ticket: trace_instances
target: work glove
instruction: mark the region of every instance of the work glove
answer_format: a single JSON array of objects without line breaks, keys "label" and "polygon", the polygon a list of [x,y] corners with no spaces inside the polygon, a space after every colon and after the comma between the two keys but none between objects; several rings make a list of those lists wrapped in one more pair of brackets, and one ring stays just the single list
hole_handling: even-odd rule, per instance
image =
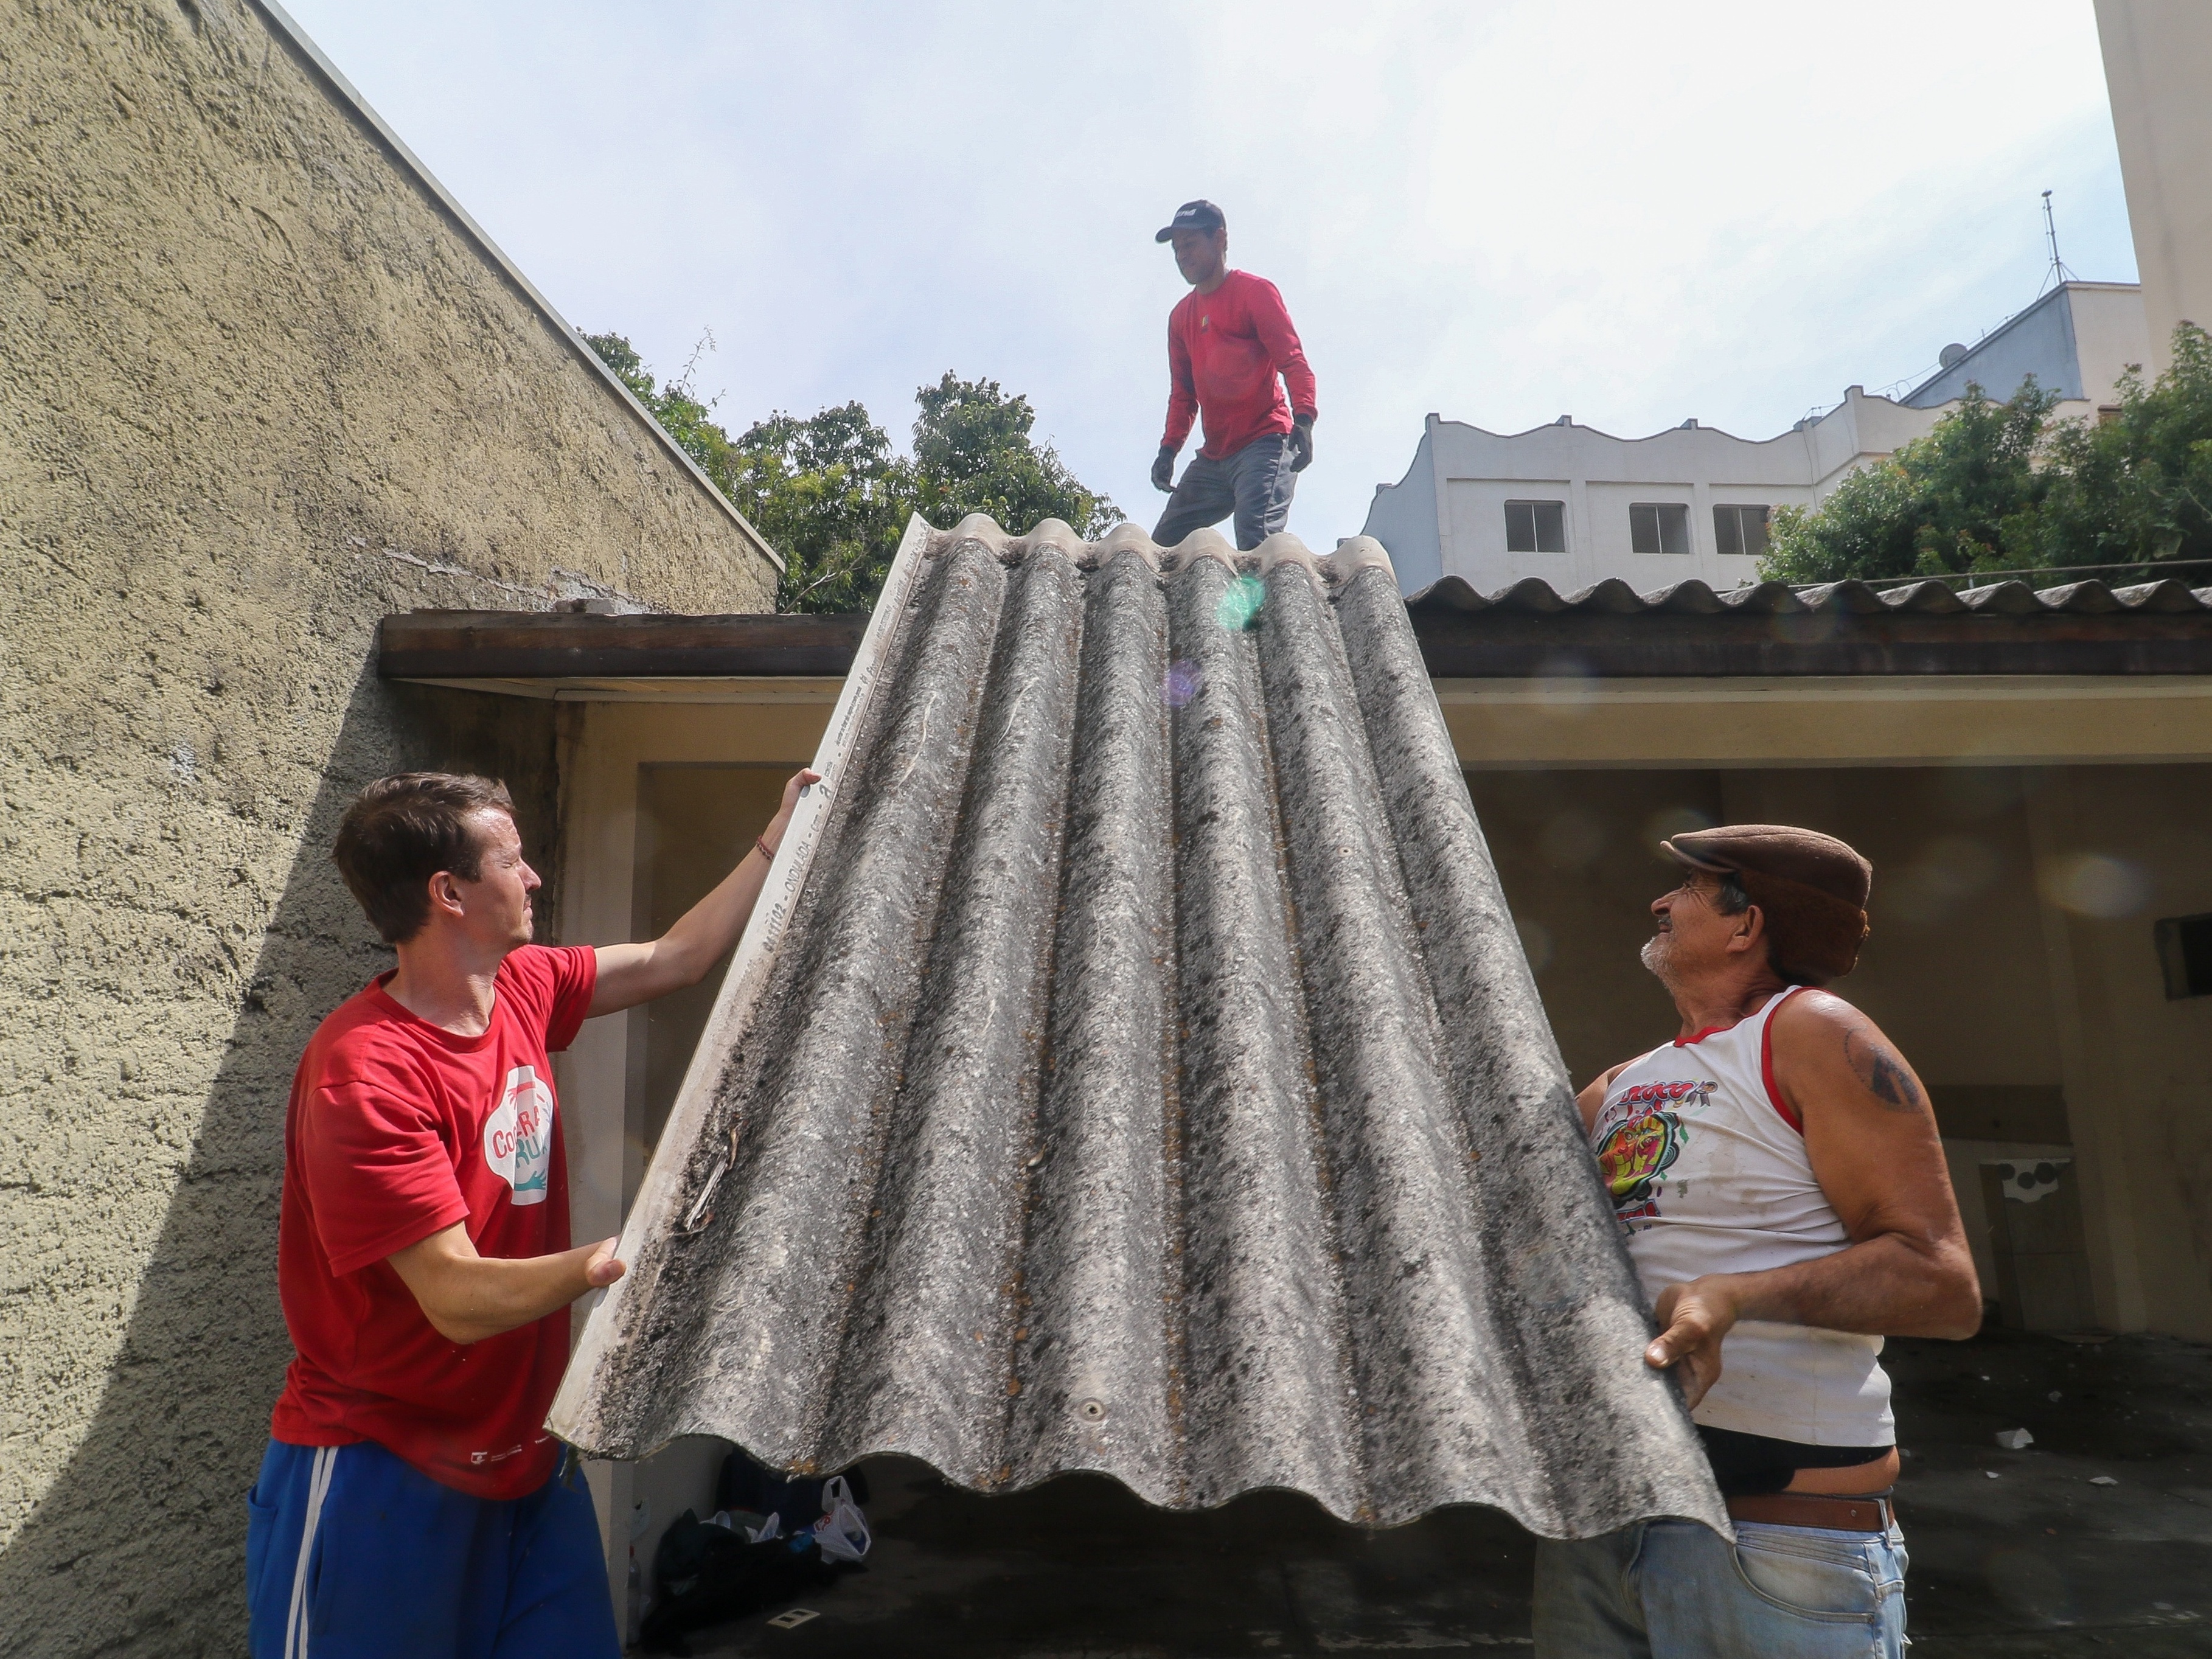
[{"label": "work glove", "polygon": [[1151,479],[1155,487],[1161,491],[1171,493],[1174,487],[1173,474],[1176,450],[1163,445],[1152,468]]},{"label": "work glove", "polygon": [[1291,471],[1296,472],[1304,471],[1310,464],[1313,458],[1313,443],[1312,430],[1314,417],[1310,415],[1295,416],[1293,430],[1290,435],[1292,452]]}]

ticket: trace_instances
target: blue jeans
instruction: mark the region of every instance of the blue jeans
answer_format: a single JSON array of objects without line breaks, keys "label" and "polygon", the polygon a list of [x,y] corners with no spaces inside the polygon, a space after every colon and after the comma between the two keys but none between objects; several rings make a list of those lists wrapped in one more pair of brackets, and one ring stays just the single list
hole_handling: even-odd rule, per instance
[{"label": "blue jeans", "polygon": [[1291,468],[1291,441],[1288,435],[1269,434],[1218,461],[1194,455],[1174,489],[1152,537],[1163,548],[1175,547],[1194,531],[1215,525],[1233,512],[1236,545],[1247,551],[1285,527],[1297,477]]},{"label": "blue jeans", "polygon": [[620,1650],[595,1510],[580,1474],[554,1477],[527,1497],[503,1501],[478,1498],[441,1485],[374,1442],[317,1449],[271,1441],[248,1500],[249,1647],[252,1659],[619,1659]]},{"label": "blue jeans", "polygon": [[1908,1560],[1901,1531],[1893,1525],[1887,1535],[1738,1522],[1736,1546],[1698,1522],[1667,1520],[1643,1522],[1600,1538],[1578,1541],[1540,1540],[1536,1555],[1534,1628],[1536,1659],[1903,1659],[1905,1623],[1904,1583]]}]

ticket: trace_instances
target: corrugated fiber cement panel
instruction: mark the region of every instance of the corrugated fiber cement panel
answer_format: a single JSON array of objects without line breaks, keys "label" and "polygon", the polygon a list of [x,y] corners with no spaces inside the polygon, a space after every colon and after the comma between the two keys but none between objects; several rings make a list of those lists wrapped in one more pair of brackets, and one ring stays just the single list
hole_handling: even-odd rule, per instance
[{"label": "corrugated fiber cement panel", "polygon": [[629,1272],[594,1312],[553,1412],[554,1430],[592,1455],[635,1458],[684,1433],[726,1436],[774,1466],[829,1471],[873,1452],[907,1453],[975,1489],[1012,1490],[1071,1469],[1105,1472],[1161,1506],[1200,1508],[1261,1486],[1305,1492],[1340,1518],[1392,1525],[1449,1503],[1493,1504],[1544,1535],[1586,1536],[1661,1513],[1728,1522],[1674,1385],[1640,1364],[1648,1321],[1386,556],[1364,538],[1319,560],[1287,535],[1243,556],[1207,532],[1165,553],[1128,526],[1093,544],[1051,522],[1018,539],[979,517],[947,533],[911,526],[825,738],[819,770],[779,854],[624,1231]]}]

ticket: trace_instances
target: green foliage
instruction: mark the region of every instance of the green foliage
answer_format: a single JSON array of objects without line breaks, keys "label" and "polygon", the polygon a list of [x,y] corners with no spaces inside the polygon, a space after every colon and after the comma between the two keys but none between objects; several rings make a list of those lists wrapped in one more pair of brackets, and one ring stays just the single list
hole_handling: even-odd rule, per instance
[{"label": "green foliage", "polygon": [[1095,538],[1124,517],[1107,497],[1087,489],[1070,473],[1050,445],[1038,447],[1030,436],[1036,416],[1025,397],[1006,397],[994,380],[963,381],[948,370],[936,386],[919,388],[915,396],[921,412],[914,428],[914,471],[916,507],[931,523],[948,527],[971,513],[987,513],[1007,530],[1025,531],[1047,518],[1062,520],[1086,538]]},{"label": "green foliage", "polygon": [[1774,513],[1762,575],[1787,581],[1813,582],[1978,570],[2002,565],[2008,526],[2039,501],[2044,486],[2033,465],[2034,451],[2056,398],[2029,379],[2009,403],[1992,403],[1978,386],[1970,386],[1960,408],[1942,418],[1928,434],[1848,477],[1814,510],[1784,506]]},{"label": "green foliage", "polygon": [[1007,528],[1025,530],[1045,518],[1059,518],[1088,538],[1098,536],[1122,516],[1108,498],[1087,489],[1070,473],[1050,445],[1038,445],[1030,435],[1036,415],[1025,397],[1007,397],[995,380],[963,381],[948,371],[936,386],[919,388],[912,459],[896,455],[887,434],[857,401],[803,419],[779,411],[732,439],[691,392],[690,371],[660,388],[625,337],[607,334],[586,337],[587,342],[788,562],[778,594],[778,610],[819,612],[864,610],[873,605],[911,514],[947,528],[970,513],[986,512]]},{"label": "green foliage", "polygon": [[2055,398],[2029,380],[2008,404],[1991,403],[1977,386],[1926,435],[1848,478],[1814,510],[1784,507],[1776,511],[1762,576],[1794,582],[2212,559],[2212,337],[2185,322],[2174,331],[2172,368],[2148,387],[2133,371],[2121,379],[2118,417],[2102,422],[2049,420]]},{"label": "green foliage", "polygon": [[732,499],[788,562],[777,598],[780,611],[826,612],[868,610],[879,592],[914,503],[910,470],[893,453],[889,437],[856,402],[823,410],[806,421],[780,412],[750,427],[734,444],[740,466]]},{"label": "green foliage", "polygon": [[[2049,441],[2048,490],[2020,550],[2026,563],[2051,565],[2212,559],[2212,336],[2186,323],[2173,333],[2171,368],[2148,390],[2132,372],[2121,381],[2119,416],[2106,422],[2061,422]],[[2183,573],[2201,582],[2205,572]]]},{"label": "green foliage", "polygon": [[[690,364],[681,378],[659,389],[629,341],[617,333],[586,336],[586,342],[650,411],[659,424],[727,495],[732,495],[732,459],[727,433],[711,418],[711,407],[696,400],[690,383]],[[711,344],[711,336],[702,342],[702,349]]]}]

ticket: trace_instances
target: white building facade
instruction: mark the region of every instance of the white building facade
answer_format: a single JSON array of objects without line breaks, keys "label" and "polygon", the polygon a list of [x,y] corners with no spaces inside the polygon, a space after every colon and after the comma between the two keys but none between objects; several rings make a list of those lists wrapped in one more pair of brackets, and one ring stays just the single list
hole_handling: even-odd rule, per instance
[{"label": "white building facade", "polygon": [[2062,396],[2061,416],[2090,416],[2115,399],[2114,384],[2127,365],[2143,362],[2148,344],[2140,291],[2130,284],[2063,283],[1972,347],[1946,347],[1943,368],[1901,400],[1870,396],[1854,386],[1834,409],[1772,439],[1750,440],[1692,422],[1642,438],[1623,439],[1563,417],[1557,423],[1506,435],[1431,414],[1409,471],[1398,484],[1379,486],[1363,530],[1385,544],[1408,593],[1453,574],[1486,593],[1533,575],[1565,593],[1614,577],[1644,592],[1694,577],[1722,590],[1756,580],[1770,514],[1777,507],[1814,505],[1850,473],[1929,431],[1972,380],[1995,398],[2009,398],[2028,374]]}]

